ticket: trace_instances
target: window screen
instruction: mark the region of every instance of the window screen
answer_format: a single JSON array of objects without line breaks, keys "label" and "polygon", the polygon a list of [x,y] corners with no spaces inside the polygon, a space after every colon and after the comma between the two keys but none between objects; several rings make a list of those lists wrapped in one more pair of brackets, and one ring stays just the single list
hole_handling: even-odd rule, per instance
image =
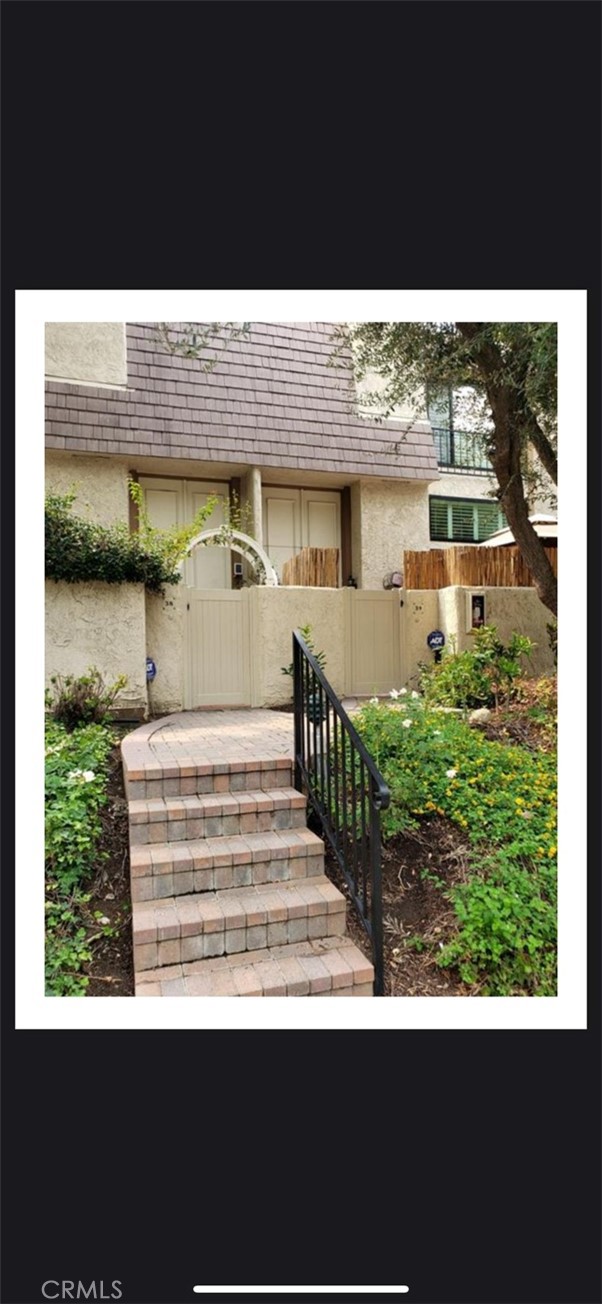
[{"label": "window screen", "polygon": [[506,524],[505,516],[496,503],[461,499],[449,499],[432,496],[430,500],[430,536],[432,540],[475,543],[484,541]]}]

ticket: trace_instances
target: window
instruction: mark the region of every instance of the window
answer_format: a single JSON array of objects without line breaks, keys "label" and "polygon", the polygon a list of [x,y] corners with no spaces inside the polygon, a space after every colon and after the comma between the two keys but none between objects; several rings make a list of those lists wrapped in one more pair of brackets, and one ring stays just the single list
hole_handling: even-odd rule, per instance
[{"label": "window", "polygon": [[482,542],[506,525],[506,518],[497,503],[466,499],[437,497],[433,495],[430,499],[430,539],[436,541],[442,541],[476,543]]},{"label": "window", "polygon": [[482,472],[491,471],[491,466],[481,439],[475,433],[457,428],[458,414],[454,410],[460,401],[458,395],[453,395],[451,389],[434,389],[427,387],[427,412],[432,428],[438,464],[447,470],[456,471]]}]

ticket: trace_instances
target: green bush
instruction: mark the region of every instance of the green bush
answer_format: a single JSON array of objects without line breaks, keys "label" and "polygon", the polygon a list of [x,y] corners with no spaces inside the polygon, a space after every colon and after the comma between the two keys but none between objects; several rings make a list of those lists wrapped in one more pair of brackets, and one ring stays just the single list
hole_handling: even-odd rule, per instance
[{"label": "green bush", "polygon": [[86,907],[90,897],[84,890],[98,862],[98,842],[101,830],[100,812],[106,801],[108,759],[113,743],[112,733],[103,725],[91,724],[69,732],[59,723],[49,719],[46,724],[45,771],[46,937],[46,994],[57,996],[84,996],[89,981],[82,970],[91,957],[89,933],[86,920]]},{"label": "green bush", "polygon": [[554,994],[556,959],[556,758],[553,752],[532,753],[520,747],[489,741],[456,716],[430,710],[417,695],[400,692],[391,705],[366,705],[353,721],[391,789],[391,805],[380,817],[385,838],[419,826],[422,819],[437,814],[452,820],[465,834],[469,846],[470,880],[450,893],[458,921],[458,933],[438,955],[439,964],[457,964],[464,982],[481,984],[485,994]]},{"label": "green bush", "polygon": [[422,668],[420,684],[428,703],[467,709],[498,705],[501,697],[510,698],[516,681],[522,673],[521,659],[530,654],[535,645],[528,637],[514,632],[506,646],[499,638],[496,627],[492,625],[471,631],[474,642],[474,648],[458,654],[454,647],[444,653],[441,661]]},{"label": "green bush", "polygon": [[127,677],[123,674],[111,685],[106,685],[102,676],[97,668],[89,667],[86,675],[80,677],[55,675],[51,677],[52,691],[46,690],[45,703],[49,714],[69,731],[86,724],[100,724],[108,722],[111,709],[119,692],[127,684]]},{"label": "green bush", "polygon": [[197,512],[193,521],[187,526],[164,530],[152,527],[145,512],[142,493],[139,485],[130,480],[130,493],[139,510],[139,530],[132,533],[124,522],[107,527],[90,522],[74,514],[72,508],[76,497],[74,489],[64,495],[48,494],[45,501],[45,573],[47,578],[70,583],[98,580],[110,583],[143,583],[149,592],[163,593],[163,586],[177,584],[182,577],[178,567],[192,538],[201,531],[216,502],[214,497]]}]

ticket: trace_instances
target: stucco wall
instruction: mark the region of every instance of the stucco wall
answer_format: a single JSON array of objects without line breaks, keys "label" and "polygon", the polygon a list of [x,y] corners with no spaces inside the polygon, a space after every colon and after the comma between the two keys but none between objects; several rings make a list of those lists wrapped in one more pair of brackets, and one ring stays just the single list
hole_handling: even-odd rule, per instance
[{"label": "stucco wall", "polygon": [[52,452],[46,453],[45,476],[46,491],[63,494],[74,488],[77,495],[73,508],[75,514],[104,525],[129,521],[129,510],[128,469],[126,464],[118,459]]},{"label": "stucco wall", "polygon": [[552,673],[554,669],[553,658],[549,645],[546,626],[551,619],[551,614],[541,601],[534,589],[513,587],[472,588],[468,586],[451,586],[439,591],[439,627],[445,632],[448,647],[452,636],[456,638],[458,652],[474,646],[473,638],[467,630],[467,593],[485,593],[485,622],[490,625],[495,625],[502,642],[506,643],[514,631],[526,635],[537,644],[530,659],[524,661],[525,673],[533,676]]},{"label": "stucco wall", "polygon": [[256,704],[270,706],[280,705],[292,699],[292,680],[282,674],[281,667],[289,665],[292,659],[292,630],[307,624],[311,625],[313,642],[318,651],[324,651],[326,658],[326,675],[337,693],[344,692],[345,660],[345,590],[299,588],[288,586],[270,589],[259,586],[251,590],[252,610],[252,645],[255,649],[255,686],[254,699]]},{"label": "stucco wall", "polygon": [[429,534],[428,494],[426,484],[376,480],[362,480],[360,486],[360,532],[361,562],[358,580],[362,589],[382,589],[385,573],[402,568],[402,552],[406,549],[422,550],[430,547]]},{"label": "stucco wall", "polygon": [[115,703],[120,708],[146,709],[147,701],[145,659],[145,600],[143,584],[114,585],[98,582],[70,584],[48,580],[46,584],[46,656],[45,671],[47,684],[52,674],[83,676],[90,666],[98,667],[107,683],[113,683],[120,674],[126,674],[129,680]]},{"label": "stucco wall", "polygon": [[436,590],[414,590],[404,592],[404,619],[403,623],[404,645],[405,684],[413,688],[417,686],[419,662],[430,662],[433,657],[426,642],[427,635],[432,631],[439,628],[439,617],[438,594]]},{"label": "stucco wall", "polygon": [[64,380],[69,382],[115,386],[119,387],[127,384],[126,346],[125,323],[74,322],[70,323],[46,323],[45,338],[45,371],[48,378]]},{"label": "stucco wall", "polygon": [[166,586],[166,598],[153,594],[146,594],[146,655],[154,660],[157,670],[156,678],[148,686],[149,708],[152,714],[182,709],[184,686],[184,635],[185,591],[179,586]]}]

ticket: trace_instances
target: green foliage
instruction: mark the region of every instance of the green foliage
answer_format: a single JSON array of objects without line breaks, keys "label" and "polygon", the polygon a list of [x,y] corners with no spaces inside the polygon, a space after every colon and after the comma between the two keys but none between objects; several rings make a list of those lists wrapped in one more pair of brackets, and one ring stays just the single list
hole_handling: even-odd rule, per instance
[{"label": "green foliage", "polygon": [[454,647],[444,651],[441,661],[422,667],[420,684],[428,704],[468,709],[498,705],[501,695],[510,700],[514,685],[522,673],[521,657],[529,656],[535,645],[528,637],[514,632],[506,647],[498,637],[496,627],[491,625],[470,631],[474,641],[474,649],[458,653]]},{"label": "green foliage", "polygon": [[[556,323],[466,322],[365,322],[339,326],[335,332],[337,343],[330,363],[349,367],[349,350],[356,379],[380,378],[378,388],[360,395],[360,409],[372,408],[378,421],[408,406],[416,410],[416,394],[452,389],[458,413],[457,428],[471,435],[490,460],[497,483],[495,493],[520,548],[528,543],[528,562],[539,596],[555,615],[557,583],[543,544],[528,524],[528,497],[548,496],[550,480],[557,484],[557,449],[556,376],[557,334]],[[391,455],[403,454],[404,434],[390,444]]]},{"label": "green foliage", "polygon": [[[212,372],[219,361],[219,353],[226,349],[230,343],[249,334],[251,323],[213,322],[209,323],[186,323],[182,327],[167,323],[159,323],[157,328],[159,341],[171,355],[187,359],[193,359],[200,362],[200,369],[206,373]],[[218,352],[207,352],[216,348]]]},{"label": "green foliage", "polygon": [[175,525],[166,529],[153,526],[150,521],[145,503],[144,492],[139,483],[129,478],[129,493],[138,510],[138,536],[140,548],[146,556],[153,558],[164,568],[166,575],[175,576],[165,582],[177,582],[181,575],[177,568],[185,557],[190,543],[203,529],[218,501],[217,496],[212,496],[199,508],[191,522],[186,525]]},{"label": "green foliage", "polygon": [[[305,643],[317,662],[321,670],[325,671],[326,663],[326,654],[322,651],[317,651],[314,644],[312,634],[312,626],[308,624],[300,627],[299,632]],[[292,661],[287,667],[282,667],[282,673],[290,677],[294,676],[294,666]]]},{"label": "green foliage", "polygon": [[70,732],[61,724],[49,719],[46,724],[45,770],[46,930],[46,994],[60,996],[84,996],[88,981],[82,970],[91,957],[89,932],[86,920],[86,907],[89,897],[84,888],[98,861],[98,842],[101,830],[100,813],[105,803],[108,759],[113,743],[111,732],[101,724],[89,724]]},{"label": "green foliage", "polygon": [[545,625],[548,637],[549,646],[553,655],[554,666],[557,667],[557,650],[558,626],[557,619],[554,619]]},{"label": "green foliage", "polygon": [[469,985],[480,982],[483,995],[535,994],[542,996],[556,995],[556,866],[544,863],[526,868],[498,850],[495,855],[484,857],[471,881],[456,888],[451,894],[460,926],[457,934],[443,949],[438,961],[442,967],[457,966],[462,980]]},{"label": "green foliage", "polygon": [[110,583],[144,583],[149,592],[163,593],[163,585],[178,583],[182,577],[178,567],[192,538],[201,531],[216,502],[214,498],[202,507],[188,526],[163,530],[152,527],[145,512],[142,491],[139,485],[130,480],[130,495],[138,506],[140,526],[138,532],[131,532],[125,522],[103,527],[73,514],[72,507],[76,498],[75,489],[64,495],[48,494],[45,501],[45,572],[47,578],[70,583],[98,580]]},{"label": "green foliage", "polygon": [[489,741],[457,716],[430,710],[418,696],[396,693],[391,705],[367,705],[355,718],[356,726],[391,789],[391,805],[380,817],[385,838],[419,826],[421,820],[437,814],[449,818],[465,833],[469,849],[470,879],[449,893],[458,919],[458,932],[437,956],[439,964],[457,964],[464,982],[480,984],[485,995],[550,994],[554,992],[556,957],[556,753],[531,753],[525,749]]},{"label": "green foliage", "polygon": [[51,677],[52,691],[47,690],[45,696],[46,709],[55,720],[63,724],[68,731],[87,724],[102,724],[108,722],[111,709],[119,692],[127,684],[127,677],[121,674],[111,686],[106,684],[99,670],[90,666],[86,675],[80,677],[56,675]]}]

